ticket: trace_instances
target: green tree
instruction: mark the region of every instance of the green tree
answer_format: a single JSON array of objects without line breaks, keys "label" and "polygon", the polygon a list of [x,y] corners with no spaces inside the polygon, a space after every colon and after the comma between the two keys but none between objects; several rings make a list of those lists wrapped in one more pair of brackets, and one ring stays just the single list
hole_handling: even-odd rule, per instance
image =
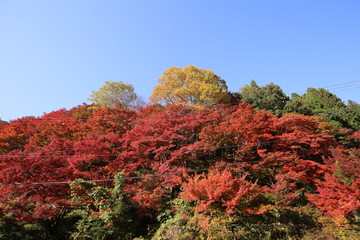
[{"label": "green tree", "polygon": [[76,229],[71,234],[71,239],[95,239],[102,240],[109,239],[120,240],[132,239],[145,233],[146,229],[141,229],[140,223],[135,212],[135,208],[129,203],[126,196],[123,192],[123,188],[125,184],[124,175],[123,173],[118,173],[115,177],[114,188],[106,188],[99,186],[97,186],[93,183],[84,182],[81,180],[74,181],[71,185],[72,195],[72,200],[78,204],[82,210],[75,210],[69,213],[66,217],[69,219],[79,219],[76,223]]},{"label": "green tree", "polygon": [[346,106],[341,99],[334,94],[322,88],[317,89],[313,88],[308,88],[307,92],[300,96],[296,94],[293,94],[291,99],[284,107],[284,113],[292,112],[297,113],[308,115],[319,115],[324,117],[327,121],[331,123],[336,127],[343,127],[350,128],[351,126],[347,119],[346,114]]},{"label": "green tree", "polygon": [[349,100],[347,105],[346,106],[346,110],[343,117],[350,127],[358,131],[360,131],[360,104],[359,104],[354,101]]},{"label": "green tree", "polygon": [[164,104],[173,104],[181,102],[187,105],[198,107],[215,105],[219,103],[228,103],[230,100],[230,95],[227,88],[225,80],[214,74],[213,71],[201,69],[191,65],[183,68],[171,67],[164,72],[162,77],[158,79],[159,85],[155,86],[155,87],[150,98],[153,102]]},{"label": "green tree", "polygon": [[290,100],[285,104],[283,111],[285,113],[297,113],[305,115],[312,115],[312,111],[309,106],[306,105],[304,99],[299,94],[295,93],[293,93]]},{"label": "green tree", "polygon": [[145,101],[135,93],[134,88],[131,84],[126,84],[122,82],[112,82],[106,81],[104,86],[100,87],[98,91],[93,91],[88,100],[92,101],[93,103],[98,104],[102,106],[108,106],[112,107],[118,104],[120,104],[127,108],[137,109],[139,107],[145,105]]},{"label": "green tree", "polygon": [[307,93],[303,94],[302,98],[304,99],[304,104],[312,109],[312,112],[315,114],[323,113],[327,113],[331,110],[345,109],[345,105],[340,98],[339,98],[334,94],[322,88],[317,89],[313,88],[308,88]]},{"label": "green tree", "polygon": [[242,100],[254,106],[258,110],[265,109],[271,111],[276,114],[281,115],[282,112],[285,105],[289,100],[288,96],[287,96],[277,84],[271,83],[262,87],[258,86],[256,82],[253,79],[250,84],[251,85],[246,85],[240,89]]}]

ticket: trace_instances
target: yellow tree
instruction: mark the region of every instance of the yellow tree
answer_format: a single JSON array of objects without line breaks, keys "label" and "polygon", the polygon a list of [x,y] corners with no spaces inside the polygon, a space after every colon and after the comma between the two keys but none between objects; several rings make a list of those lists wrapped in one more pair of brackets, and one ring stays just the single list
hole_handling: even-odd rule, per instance
[{"label": "yellow tree", "polygon": [[221,79],[219,76],[215,75],[213,71],[201,69],[191,65],[183,68],[171,67],[164,72],[162,77],[158,79],[159,84],[153,90],[150,100],[157,103],[166,104],[173,104],[181,102],[187,105],[196,106],[194,107],[212,106],[221,103],[228,103],[230,100],[230,95],[228,92],[225,80]]},{"label": "yellow tree", "polygon": [[135,93],[134,88],[131,84],[126,84],[122,82],[113,82],[105,81],[105,85],[101,87],[97,91],[93,91],[88,100],[92,101],[92,102],[101,106],[108,106],[112,107],[117,104],[121,104],[126,108],[131,108],[136,109],[141,106],[145,106],[145,102]]}]

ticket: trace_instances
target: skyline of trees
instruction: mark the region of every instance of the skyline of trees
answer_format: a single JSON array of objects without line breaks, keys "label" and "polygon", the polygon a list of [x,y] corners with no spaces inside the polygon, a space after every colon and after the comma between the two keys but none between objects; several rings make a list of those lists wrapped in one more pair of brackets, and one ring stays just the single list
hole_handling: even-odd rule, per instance
[{"label": "skyline of trees", "polygon": [[[252,105],[258,110],[265,109],[274,113],[280,116],[286,113],[298,113],[306,115],[318,115],[325,118],[337,127],[360,129],[360,104],[354,101],[350,100],[346,104],[332,92],[323,88],[315,88],[309,87],[306,92],[299,95],[299,93],[292,93],[290,97],[282,91],[281,86],[275,84],[271,82],[263,86],[259,86],[255,80],[251,80],[248,86],[247,84],[239,88],[239,92],[229,92],[226,81],[212,71],[198,68],[192,65],[183,68],[171,67],[164,72],[162,77],[158,79],[159,84],[154,87],[153,92],[148,102],[141,96],[137,95],[135,89],[131,84],[120,81],[105,81],[105,84],[97,90],[93,90],[88,99],[90,101],[99,106],[113,106],[116,104],[121,104],[127,108],[137,109],[140,107],[144,107],[148,104],[173,104],[180,103],[196,107],[207,106],[213,106],[214,104],[235,102],[241,100]],[[0,124],[7,122],[2,121],[0,116]]]}]

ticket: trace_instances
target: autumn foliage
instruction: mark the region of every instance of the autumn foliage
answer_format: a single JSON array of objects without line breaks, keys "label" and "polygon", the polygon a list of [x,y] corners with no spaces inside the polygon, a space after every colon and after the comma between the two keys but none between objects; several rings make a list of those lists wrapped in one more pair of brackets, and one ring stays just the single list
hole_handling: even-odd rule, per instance
[{"label": "autumn foliage", "polygon": [[[110,211],[112,205],[102,208],[101,213],[93,207],[103,203],[99,200],[94,201],[90,192],[81,192],[79,187],[71,189],[69,184],[78,179],[94,181],[90,183],[103,189],[113,189],[113,178],[119,172],[123,172],[122,194],[127,195],[124,204],[130,204],[139,218],[154,219],[165,210],[176,212],[186,208],[173,207],[172,200],[181,199],[188,207],[183,221],[195,224],[191,216],[202,216],[209,223],[200,225],[204,230],[210,227],[215,212],[227,215],[229,219],[254,218],[262,219],[296,210],[301,211],[312,207],[326,216],[334,219],[337,224],[344,226],[355,222],[359,216],[360,202],[360,153],[358,148],[350,148],[338,141],[332,128],[320,117],[289,114],[279,117],[263,110],[257,111],[250,105],[242,102],[234,105],[218,105],[205,108],[199,108],[181,104],[165,106],[153,105],[136,111],[119,106],[94,108],[90,105],[84,105],[68,110],[62,109],[37,118],[23,118],[0,125],[0,189],[1,211],[14,219],[29,222],[53,221],[80,207],[86,208],[95,216],[108,216],[103,212]],[[344,138],[355,141],[359,134],[350,132]],[[104,190],[104,204],[111,202],[109,192]],[[74,200],[74,194],[83,200]]]},{"label": "autumn foliage", "polygon": [[210,211],[212,207],[222,207],[229,214],[233,214],[235,211],[239,211],[245,214],[254,213],[259,213],[258,207],[255,201],[262,194],[261,187],[255,182],[254,184],[246,179],[247,174],[240,177],[234,177],[230,171],[214,169],[209,172],[207,176],[205,174],[197,175],[193,178],[188,179],[188,182],[182,183],[183,191],[180,195],[184,200],[194,202],[196,203],[195,212],[203,212]]}]

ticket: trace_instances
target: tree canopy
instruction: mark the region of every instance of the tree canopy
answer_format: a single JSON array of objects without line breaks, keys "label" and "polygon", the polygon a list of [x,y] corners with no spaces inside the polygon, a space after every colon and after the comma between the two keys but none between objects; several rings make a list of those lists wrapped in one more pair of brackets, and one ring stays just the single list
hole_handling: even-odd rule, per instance
[{"label": "tree canopy", "polygon": [[356,102],[350,101],[347,105],[339,98],[334,94],[326,90],[321,88],[317,89],[313,88],[308,88],[307,92],[302,95],[293,94],[291,100],[287,102],[283,109],[284,113],[298,113],[308,115],[319,115],[324,117],[327,121],[331,123],[337,127],[347,128],[351,128],[356,130],[360,130],[359,120],[360,122],[360,110],[359,106]]},{"label": "tree canopy", "polygon": [[230,101],[230,95],[229,95],[225,80],[222,79],[212,71],[198,68],[191,65],[183,68],[175,67],[171,67],[164,72],[162,77],[158,79],[159,85],[155,86],[151,95],[150,98],[153,102],[164,104],[169,104],[182,103],[191,106],[199,107],[206,106],[213,106],[219,103],[226,103]]},{"label": "tree canopy", "polygon": [[134,90],[134,87],[130,84],[126,84],[122,82],[113,82],[105,81],[105,84],[96,91],[92,91],[89,100],[96,104],[103,106],[108,106],[112,107],[117,104],[121,104],[126,108],[131,108],[135,109],[140,106],[144,106],[144,101],[138,97]]},{"label": "tree canopy", "polygon": [[271,111],[276,114],[281,114],[285,105],[289,99],[289,98],[282,90],[277,84],[271,83],[262,87],[258,86],[256,82],[253,79],[250,84],[251,85],[246,85],[240,89],[241,96],[243,101],[253,105],[257,110],[265,109]]}]

